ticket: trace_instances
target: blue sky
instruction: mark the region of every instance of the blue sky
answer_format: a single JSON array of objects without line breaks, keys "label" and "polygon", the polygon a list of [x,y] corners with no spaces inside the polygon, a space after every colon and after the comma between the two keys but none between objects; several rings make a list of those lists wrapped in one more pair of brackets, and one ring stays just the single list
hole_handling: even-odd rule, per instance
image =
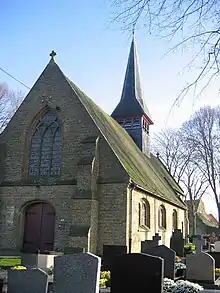
[{"label": "blue sky", "polygon": [[[109,25],[111,18],[111,11],[108,0],[78,1],[65,0],[61,1],[43,0],[33,1],[22,0],[18,1],[9,0],[1,2],[0,34],[1,38],[0,53],[0,67],[6,70],[26,84],[31,87],[41,73],[49,60],[49,55],[52,50],[57,51],[56,61],[67,76],[74,82],[108,113],[112,112],[120,98],[131,39],[129,33],[123,33],[116,24]],[[175,44],[165,39],[157,38],[152,35],[148,35],[143,29],[136,32],[136,37],[139,54],[140,68],[145,100],[155,123],[151,130],[155,133],[166,126],[177,126],[191,115],[194,110],[206,104],[217,105],[219,101],[219,88],[216,80],[195,102],[190,93],[179,107],[175,108],[169,116],[168,115],[171,105],[187,81],[191,82],[198,72],[199,68],[193,68],[184,73],[179,74],[182,68],[191,60],[192,54],[190,49],[186,52],[179,51],[169,54],[163,58],[164,54]],[[0,82],[7,82],[12,89],[21,90],[26,94],[27,90],[0,71]]]}]

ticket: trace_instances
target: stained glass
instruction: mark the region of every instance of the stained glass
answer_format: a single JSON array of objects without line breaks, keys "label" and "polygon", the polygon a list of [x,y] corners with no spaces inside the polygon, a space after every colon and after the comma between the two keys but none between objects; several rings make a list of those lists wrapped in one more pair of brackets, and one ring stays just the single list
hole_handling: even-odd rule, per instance
[{"label": "stained glass", "polygon": [[60,174],[61,158],[61,143],[60,126],[54,113],[50,111],[48,111],[37,124],[36,130],[32,137],[30,148],[29,157],[29,176],[41,176],[45,177],[52,176],[57,176]]}]

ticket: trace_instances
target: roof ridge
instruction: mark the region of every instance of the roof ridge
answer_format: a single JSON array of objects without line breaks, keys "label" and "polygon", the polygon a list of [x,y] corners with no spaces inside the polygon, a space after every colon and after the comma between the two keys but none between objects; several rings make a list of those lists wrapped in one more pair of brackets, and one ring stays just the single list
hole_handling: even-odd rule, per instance
[{"label": "roof ridge", "polygon": [[[154,166],[152,166],[150,159],[148,161],[144,154],[143,154],[129,135],[126,130],[121,127],[113,118],[104,111],[96,104],[67,77],[65,76],[68,83],[92,119],[110,147],[121,164],[129,176],[135,183],[144,188],[148,193],[157,195],[177,205],[185,208],[185,204],[177,197],[175,192],[166,185],[162,179],[157,173]],[[124,149],[125,143],[127,146],[128,156],[124,156]],[[171,189],[173,194],[174,198],[170,198],[171,196]],[[155,182],[155,179],[159,180],[157,185]],[[101,113],[104,117],[97,116]],[[102,124],[106,120],[106,125]],[[147,172],[147,168],[152,173]],[[161,192],[161,189],[164,189],[164,192]],[[114,140],[111,143],[110,139]],[[104,125],[104,128],[100,127]],[[165,198],[169,195],[169,198]],[[119,146],[120,143],[122,147]],[[119,131],[121,134],[120,136]],[[142,170],[143,174],[141,172]]]}]

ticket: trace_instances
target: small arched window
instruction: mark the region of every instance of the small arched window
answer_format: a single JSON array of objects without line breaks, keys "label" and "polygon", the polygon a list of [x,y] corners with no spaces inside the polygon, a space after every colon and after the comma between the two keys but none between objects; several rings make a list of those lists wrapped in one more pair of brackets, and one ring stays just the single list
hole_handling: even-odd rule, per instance
[{"label": "small arched window", "polygon": [[148,201],[146,200],[142,200],[142,202],[138,204],[138,214],[139,222],[139,226],[144,226],[150,228],[150,206]]},{"label": "small arched window", "polygon": [[49,109],[41,118],[37,124],[34,130],[31,140],[29,151],[28,176],[33,177],[51,177],[60,175],[61,161],[61,132],[60,125],[54,112]]},{"label": "small arched window", "polygon": [[150,206],[148,201],[144,200],[142,204],[142,209],[143,221],[143,225],[149,228],[150,228]]},{"label": "small arched window", "polygon": [[141,205],[139,202],[138,207],[138,223],[140,227],[141,224]]},{"label": "small arched window", "polygon": [[159,228],[167,229],[166,228],[166,210],[164,206],[162,204],[159,208],[158,215],[158,220]]},{"label": "small arched window", "polygon": [[172,219],[173,230],[178,229],[178,224],[177,211],[175,210],[173,210]]}]

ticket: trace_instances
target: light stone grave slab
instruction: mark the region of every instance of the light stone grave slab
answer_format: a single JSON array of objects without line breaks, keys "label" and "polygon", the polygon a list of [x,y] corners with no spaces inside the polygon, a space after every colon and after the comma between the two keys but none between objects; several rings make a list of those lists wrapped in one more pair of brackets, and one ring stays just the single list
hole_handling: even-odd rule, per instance
[{"label": "light stone grave slab", "polygon": [[99,293],[99,284],[101,264],[101,258],[90,253],[82,253],[78,254],[59,256],[54,259],[54,293],[68,293],[72,292],[77,293]]}]

